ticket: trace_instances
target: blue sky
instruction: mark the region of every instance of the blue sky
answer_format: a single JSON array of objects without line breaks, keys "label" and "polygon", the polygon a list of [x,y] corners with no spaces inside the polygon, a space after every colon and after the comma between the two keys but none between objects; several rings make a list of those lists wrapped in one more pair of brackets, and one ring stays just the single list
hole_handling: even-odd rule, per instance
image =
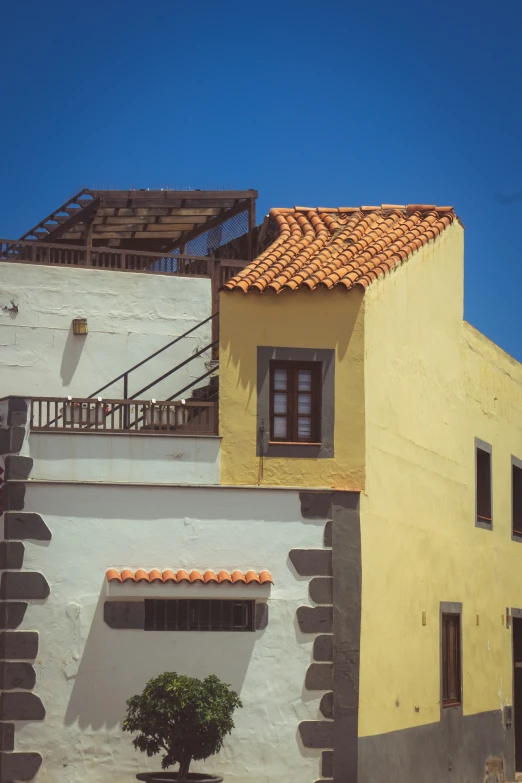
[{"label": "blue sky", "polygon": [[[16,238],[83,187],[140,187],[257,188],[259,218],[273,206],[314,205],[329,206],[392,203],[453,204],[466,227],[465,317],[517,359],[522,360],[522,252],[519,238],[522,210],[522,6],[519,0],[444,4],[375,0],[371,3],[288,1],[215,2],[92,0],[86,4],[59,0],[6,0],[2,10],[0,161],[0,236]],[[520,196],[502,204],[497,196]]]}]

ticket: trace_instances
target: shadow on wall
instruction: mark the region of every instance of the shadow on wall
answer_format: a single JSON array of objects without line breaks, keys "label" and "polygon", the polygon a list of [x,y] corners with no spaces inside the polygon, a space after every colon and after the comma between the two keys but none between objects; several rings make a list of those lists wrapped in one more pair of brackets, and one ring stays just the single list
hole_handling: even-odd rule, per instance
[{"label": "shadow on wall", "polygon": [[[363,302],[364,292],[361,286],[349,291],[329,290],[287,292],[276,294],[271,292],[263,294],[222,293],[222,297],[244,297],[244,323],[236,324],[237,328],[227,330],[221,346],[230,352],[229,363],[238,368],[238,385],[248,391],[248,406],[257,385],[257,345],[283,347],[300,347],[336,350],[336,361],[342,361],[352,348],[352,340]],[[249,314],[252,320],[252,328],[242,328],[248,321]],[[254,308],[246,308],[251,303],[255,304]]]},{"label": "shadow on wall", "polygon": [[240,694],[255,644],[262,632],[249,633],[175,632],[111,629],[103,621],[103,608],[106,597],[103,590],[99,598],[69,701],[64,721],[69,726],[77,721],[80,728],[96,730],[113,727],[122,722],[126,711],[126,700],[141,691],[149,679],[166,671],[172,671],[200,678],[215,674]]},{"label": "shadow on wall", "polygon": [[68,386],[71,382],[78,365],[86,342],[87,336],[75,336],[73,332],[73,325],[71,324],[64,348],[60,370],[60,375],[62,382],[62,386]]}]

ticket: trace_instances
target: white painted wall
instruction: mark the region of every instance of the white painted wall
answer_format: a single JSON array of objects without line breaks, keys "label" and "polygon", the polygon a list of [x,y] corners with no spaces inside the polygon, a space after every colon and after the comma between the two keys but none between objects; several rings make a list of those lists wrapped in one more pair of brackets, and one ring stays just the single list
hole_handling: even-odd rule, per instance
[{"label": "white painted wall", "polygon": [[72,433],[64,434],[31,432],[28,439],[28,448],[23,452],[34,459],[31,479],[87,481],[183,484],[219,484],[219,454],[221,440],[217,437],[202,437],[130,434],[86,434]]},{"label": "white painted wall", "polygon": [[[48,713],[44,721],[16,726],[16,750],[38,750],[45,757],[37,783],[132,783],[138,770],[160,768],[159,759],[149,760],[131,747],[131,737],[120,730],[126,699],[142,689],[147,679],[169,669],[200,678],[213,672],[239,692],[245,707],[236,713],[236,728],[219,756],[194,764],[193,770],[223,774],[227,783],[302,783],[320,778],[320,752],[303,749],[298,737],[299,721],[318,718],[321,693],[304,690],[305,673],[312,658],[312,635],[300,634],[295,615],[297,607],[309,604],[308,579],[297,576],[287,556],[293,547],[322,547],[323,522],[301,520],[298,491],[260,489],[136,487],[28,484],[25,510],[40,512],[54,535],[48,544],[27,543],[24,568],[44,572],[52,590],[47,600],[29,605],[22,628],[40,630],[36,691],[41,697]],[[275,583],[270,592],[268,628],[254,633],[184,632],[178,633],[113,630],[103,623],[103,601],[106,595],[105,570],[109,567],[270,569]]]},{"label": "white painted wall", "polygon": [[[209,316],[211,312],[210,280],[202,278],[178,278],[174,276],[2,263],[0,267],[0,395],[86,397],[109,381]],[[210,323],[206,325],[132,374],[130,381],[130,394],[138,390],[210,342]],[[211,357],[205,354],[144,395],[144,399],[168,397],[205,370],[204,362]],[[72,319],[86,316],[90,333],[85,337],[73,336]],[[102,394],[106,399],[123,397],[123,381]],[[12,300],[18,308],[18,313],[8,312]]]}]

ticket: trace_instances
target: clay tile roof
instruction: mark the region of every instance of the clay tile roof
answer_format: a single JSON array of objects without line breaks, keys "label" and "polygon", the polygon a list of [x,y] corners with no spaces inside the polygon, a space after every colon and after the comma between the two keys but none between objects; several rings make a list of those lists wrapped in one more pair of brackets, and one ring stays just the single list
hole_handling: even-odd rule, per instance
[{"label": "clay tile roof", "polygon": [[157,569],[150,570],[138,569],[134,572],[129,569],[118,570],[111,567],[106,573],[107,582],[124,582],[128,581],[139,582],[143,581],[152,582],[156,581],[182,583],[186,582],[191,583],[220,583],[273,584],[273,580],[269,571],[263,570],[259,574],[250,569],[245,573],[239,570],[234,570],[231,575],[227,570],[220,570],[217,574],[212,570],[207,570],[203,572],[191,569],[190,573],[183,569],[174,570],[167,569],[162,572]]},{"label": "clay tile roof", "polygon": [[327,288],[339,287],[349,289],[357,285],[366,288],[371,282],[401,263],[422,246],[435,239],[452,223],[458,219],[452,207],[423,204],[397,205],[386,204],[379,206],[320,208],[299,207],[271,210],[270,216],[279,230],[279,235],[270,246],[251,263],[224,284],[223,291],[281,292],[287,290]]}]

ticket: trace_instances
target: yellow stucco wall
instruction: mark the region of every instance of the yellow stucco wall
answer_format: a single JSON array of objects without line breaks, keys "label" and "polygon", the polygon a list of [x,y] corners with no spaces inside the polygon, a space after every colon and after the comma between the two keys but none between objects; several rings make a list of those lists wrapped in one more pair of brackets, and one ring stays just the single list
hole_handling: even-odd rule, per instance
[{"label": "yellow stucco wall", "polygon": [[[436,241],[419,251],[397,270],[369,286],[365,298],[366,487],[361,502],[363,572],[359,732],[361,737],[437,721],[440,716],[440,668],[439,607],[441,601],[463,602],[463,712],[469,714],[498,709],[512,700],[511,634],[500,621],[507,607],[522,607],[522,544],[511,541],[511,454],[522,458],[522,366],[462,320],[463,302],[463,230],[456,222]],[[475,527],[474,437],[492,443],[493,531]],[[422,625],[423,609],[428,622]]]},{"label": "yellow stucco wall", "polygon": [[[220,432],[222,436],[221,461],[221,483],[226,484],[250,484],[357,489],[364,487],[364,464],[363,297],[361,289],[350,291],[306,291],[265,294],[222,293],[220,299]],[[323,459],[256,457],[257,365],[257,346],[329,349],[335,349],[335,399],[334,458]]]}]

